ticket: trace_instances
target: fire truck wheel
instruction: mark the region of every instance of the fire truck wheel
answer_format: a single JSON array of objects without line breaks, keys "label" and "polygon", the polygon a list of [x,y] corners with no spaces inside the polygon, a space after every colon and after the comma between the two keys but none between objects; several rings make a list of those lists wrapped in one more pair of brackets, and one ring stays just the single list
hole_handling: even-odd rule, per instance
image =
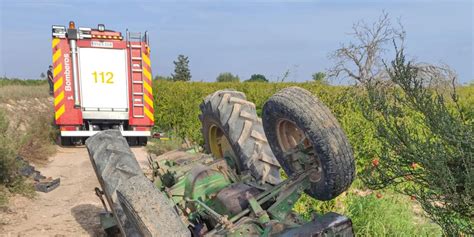
[{"label": "fire truck wheel", "polygon": [[[355,176],[355,163],[351,147],[343,130],[328,108],[308,91],[298,87],[290,87],[280,91],[272,96],[264,105],[262,118],[265,132],[272,150],[284,170],[289,176],[296,172],[309,172],[311,185],[310,189],[306,191],[309,195],[319,200],[329,200],[335,198],[350,186]],[[307,163],[301,161],[302,158],[308,158]]]},{"label": "fire truck wheel", "polygon": [[255,105],[247,100],[244,93],[230,90],[220,90],[206,97],[200,106],[201,112],[200,119],[202,126],[201,130],[205,141],[205,150],[217,158],[225,158],[231,166],[239,173],[249,170],[251,175],[259,181],[277,185],[280,181],[279,166],[278,162],[271,151],[264,133],[261,121],[257,115]]},{"label": "fire truck wheel", "polygon": [[59,144],[64,147],[71,146],[72,144],[72,138],[70,137],[59,136]]},{"label": "fire truck wheel", "polygon": [[141,146],[146,146],[147,144],[148,138],[146,137],[138,137],[138,145]]},{"label": "fire truck wheel", "polygon": [[86,140],[86,144],[92,164],[107,201],[119,226],[124,236],[190,236],[190,232],[186,227],[175,210],[171,201],[162,193],[146,178],[128,145],[126,140],[119,131],[113,130],[106,130],[98,133]]}]

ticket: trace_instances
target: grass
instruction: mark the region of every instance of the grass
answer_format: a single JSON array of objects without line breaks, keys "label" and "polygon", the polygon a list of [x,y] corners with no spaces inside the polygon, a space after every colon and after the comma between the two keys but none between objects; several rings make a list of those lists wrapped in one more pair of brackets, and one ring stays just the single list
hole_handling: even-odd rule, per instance
[{"label": "grass", "polygon": [[163,154],[169,151],[180,149],[181,149],[183,143],[181,139],[176,137],[174,137],[170,139],[163,140],[152,138],[148,143],[146,147],[148,153],[150,153],[154,154],[158,156]]},{"label": "grass", "polygon": [[[0,107],[0,206],[8,204],[8,197],[13,193],[17,193],[31,197],[35,193],[33,187],[29,181],[17,174],[18,164],[15,158],[19,155],[27,160],[37,164],[44,164],[51,155],[55,153],[54,140],[57,132],[53,124],[53,114],[52,107],[46,99],[49,97],[47,84],[35,82],[27,85],[7,84],[2,80],[0,80],[0,103],[4,104]],[[5,108],[4,112],[1,108]]]},{"label": "grass", "polygon": [[345,215],[351,218],[356,236],[442,236],[441,228],[437,225],[429,221],[423,214],[421,210],[417,213],[417,205],[415,201],[411,201],[409,197],[402,195],[389,192],[380,193],[379,199],[375,193],[364,196],[349,193],[347,197]]},{"label": "grass", "polygon": [[20,156],[24,158],[37,164],[45,164],[50,156],[56,152],[55,141],[57,137],[59,132],[53,123],[52,112],[50,111],[44,111],[36,114],[36,119],[31,121],[31,124],[27,128],[25,133],[21,140],[21,145],[18,152]]},{"label": "grass", "polygon": [[20,145],[19,141],[19,137],[14,135],[15,130],[11,129],[10,124],[5,115],[3,111],[0,110],[0,206],[5,206],[8,202],[8,198],[11,193],[18,193],[23,194],[27,196],[31,196],[33,192],[33,186],[26,183],[24,178],[18,175],[17,171],[18,169],[18,163],[16,159]]},{"label": "grass", "polygon": [[37,98],[48,98],[49,96],[49,89],[48,85],[34,85],[30,86],[14,85],[9,85],[5,86],[0,86],[0,102],[5,102],[9,100],[21,100]]}]

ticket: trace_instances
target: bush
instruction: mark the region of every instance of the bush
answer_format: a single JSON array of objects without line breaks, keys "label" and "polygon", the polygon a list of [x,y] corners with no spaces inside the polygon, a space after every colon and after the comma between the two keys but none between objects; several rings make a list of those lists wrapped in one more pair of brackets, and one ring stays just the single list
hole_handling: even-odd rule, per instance
[{"label": "bush", "polygon": [[240,82],[240,79],[238,75],[233,75],[232,73],[228,72],[224,72],[219,74],[216,79],[216,82]]},{"label": "bush", "polygon": [[18,138],[17,136],[14,136],[10,128],[9,123],[3,111],[0,110],[0,206],[5,205],[8,201],[8,194],[11,192],[16,193],[20,193],[28,196],[32,196],[34,194],[32,185],[26,183],[24,178],[20,176],[17,171],[19,167],[19,165],[16,159],[19,147]]},{"label": "bush", "polygon": [[443,95],[445,91],[439,92],[429,86],[433,77],[425,78],[418,67],[406,61],[403,51],[398,51],[395,59],[387,69],[390,80],[386,82],[379,82],[372,84],[366,84],[368,99],[361,101],[363,114],[376,130],[377,139],[381,142],[382,148],[372,166],[368,166],[362,176],[367,184],[374,189],[379,189],[387,187],[394,187],[397,191],[415,198],[434,221],[441,225],[446,235],[474,234],[472,219],[474,211],[474,130],[473,118],[463,112],[462,105],[458,103],[458,96],[453,92],[451,101]]},{"label": "bush", "polygon": [[21,140],[21,145],[18,152],[20,156],[24,158],[29,161],[37,163],[43,163],[47,162],[48,158],[56,152],[55,144],[55,140],[58,136],[59,132],[53,123],[53,112],[48,110],[40,113],[36,114],[36,119],[32,120],[29,125],[24,135]]}]

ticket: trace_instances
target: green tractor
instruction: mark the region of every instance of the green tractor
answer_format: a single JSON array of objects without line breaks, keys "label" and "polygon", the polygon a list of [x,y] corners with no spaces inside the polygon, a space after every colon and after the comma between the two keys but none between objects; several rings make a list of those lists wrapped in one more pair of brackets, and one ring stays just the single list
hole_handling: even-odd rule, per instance
[{"label": "green tractor", "polygon": [[[347,190],[354,179],[355,169],[353,154],[345,134],[329,109],[309,92],[298,87],[290,87],[277,92],[263,105],[262,120],[257,115],[255,105],[247,100],[243,93],[231,90],[220,90],[206,97],[200,107],[205,154],[188,151],[175,151],[148,158],[154,174],[150,177],[145,176],[124,138],[115,129],[101,132],[88,139],[86,144],[94,168],[102,188],[95,190],[107,211],[101,216],[101,222],[107,233],[119,232],[125,236],[339,236],[353,236],[352,223],[347,217],[334,213],[314,213],[312,220],[304,220],[291,209],[303,193],[322,201],[331,200]],[[287,179],[280,178],[281,168],[286,173]],[[106,198],[108,206],[102,197]]]}]

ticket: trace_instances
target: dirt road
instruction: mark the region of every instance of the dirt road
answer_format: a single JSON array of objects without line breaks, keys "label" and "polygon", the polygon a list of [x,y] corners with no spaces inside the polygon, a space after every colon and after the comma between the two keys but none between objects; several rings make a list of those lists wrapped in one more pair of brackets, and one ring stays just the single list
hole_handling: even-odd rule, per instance
[{"label": "dirt road", "polygon": [[[100,227],[98,214],[103,210],[101,202],[94,194],[94,187],[100,187],[90,162],[86,147],[64,148],[58,147],[56,155],[51,158],[51,162],[44,167],[36,167],[44,176],[61,177],[61,185],[56,189],[48,193],[42,193],[38,192],[36,199],[29,199],[24,197],[18,196],[12,198],[10,203],[9,208],[6,212],[0,212],[0,236],[103,236],[104,234]],[[144,148],[131,148],[143,168],[147,168],[147,154]]]}]

